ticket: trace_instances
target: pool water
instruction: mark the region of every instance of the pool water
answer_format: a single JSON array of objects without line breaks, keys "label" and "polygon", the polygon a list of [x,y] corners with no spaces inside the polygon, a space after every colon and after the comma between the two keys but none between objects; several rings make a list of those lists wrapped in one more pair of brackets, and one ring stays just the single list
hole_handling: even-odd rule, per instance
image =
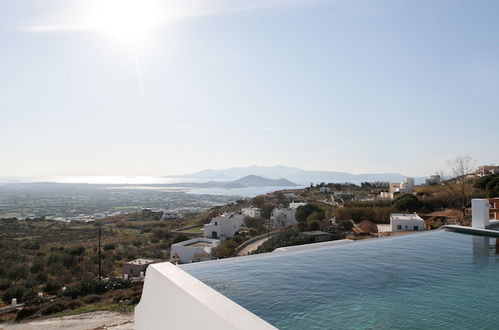
[{"label": "pool water", "polygon": [[276,327],[283,329],[430,329],[436,328],[455,329],[499,329],[499,257],[496,253],[496,239],[444,231],[438,231],[363,241],[334,247],[280,254],[269,254],[184,265],[184,270]]}]

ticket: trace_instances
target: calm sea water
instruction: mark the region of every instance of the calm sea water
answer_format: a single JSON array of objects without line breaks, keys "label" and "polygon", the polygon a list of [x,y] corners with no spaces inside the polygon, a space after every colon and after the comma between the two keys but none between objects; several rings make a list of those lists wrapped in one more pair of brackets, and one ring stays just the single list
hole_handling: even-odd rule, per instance
[{"label": "calm sea water", "polygon": [[189,273],[280,329],[499,329],[499,259],[495,245],[497,239],[440,231],[358,242],[337,247],[280,255],[269,254],[259,258],[245,257],[181,266]]},{"label": "calm sea water", "polygon": [[237,188],[230,189],[216,188],[212,188],[194,189],[188,192],[190,193],[197,194],[221,195],[228,196],[233,196],[254,197],[258,195],[265,194],[276,191],[288,189],[292,188],[293,189],[300,189],[306,186],[283,187],[275,186],[270,186],[268,187],[259,187]]}]

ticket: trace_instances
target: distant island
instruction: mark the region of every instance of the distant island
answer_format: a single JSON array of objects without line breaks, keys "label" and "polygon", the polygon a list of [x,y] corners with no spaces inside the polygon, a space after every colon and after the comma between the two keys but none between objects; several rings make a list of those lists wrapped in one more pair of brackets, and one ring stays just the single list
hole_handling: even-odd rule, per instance
[{"label": "distant island", "polygon": [[230,181],[219,181],[197,182],[172,183],[170,184],[161,184],[161,186],[172,187],[206,188],[214,188],[235,189],[240,188],[263,187],[294,187],[299,185],[291,181],[284,178],[276,179],[271,179],[260,176],[254,175],[248,175],[239,179]]}]

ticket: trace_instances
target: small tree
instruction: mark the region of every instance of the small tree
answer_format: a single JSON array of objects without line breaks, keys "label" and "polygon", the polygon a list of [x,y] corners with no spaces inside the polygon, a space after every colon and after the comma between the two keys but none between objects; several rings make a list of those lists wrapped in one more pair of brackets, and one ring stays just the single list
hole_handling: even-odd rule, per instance
[{"label": "small tree", "polygon": [[453,178],[444,182],[446,187],[454,194],[459,195],[459,207],[461,207],[463,219],[466,214],[466,208],[470,199],[472,192],[473,186],[470,184],[468,175],[474,171],[476,162],[469,156],[460,156],[451,161],[448,162],[448,165],[451,171],[451,175]]},{"label": "small tree", "polygon": [[487,183],[486,187],[487,197],[491,198],[498,197],[499,195],[499,177],[496,177],[488,183]]},{"label": "small tree", "polygon": [[399,211],[411,212],[415,212],[419,210],[422,206],[422,204],[420,200],[415,196],[411,194],[404,194],[396,198],[393,204],[393,206]]}]

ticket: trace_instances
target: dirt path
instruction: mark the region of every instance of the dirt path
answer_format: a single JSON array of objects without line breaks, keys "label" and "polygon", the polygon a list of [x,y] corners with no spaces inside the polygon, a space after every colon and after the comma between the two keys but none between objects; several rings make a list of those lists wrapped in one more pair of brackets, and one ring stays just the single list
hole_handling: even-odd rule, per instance
[{"label": "dirt path", "polygon": [[0,330],[72,330],[95,330],[99,329],[120,330],[133,330],[133,314],[127,314],[112,312],[101,311],[99,312],[94,312],[77,315],[33,321],[24,323],[0,325]]},{"label": "dirt path", "polygon": [[254,251],[266,241],[268,240],[268,237],[265,237],[252,243],[242,249],[237,255],[238,256],[242,256],[247,255]]}]

